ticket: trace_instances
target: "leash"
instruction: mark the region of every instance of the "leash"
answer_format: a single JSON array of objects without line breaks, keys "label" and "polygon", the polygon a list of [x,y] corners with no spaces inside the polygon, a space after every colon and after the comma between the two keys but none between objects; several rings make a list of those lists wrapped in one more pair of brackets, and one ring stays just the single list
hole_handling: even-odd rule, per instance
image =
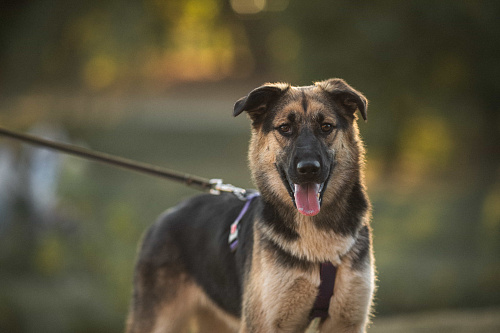
[{"label": "leash", "polygon": [[[245,189],[234,186],[230,184],[224,184],[222,179],[209,179],[187,174],[156,166],[76,146],[45,139],[35,136],[8,130],[0,127],[0,135],[26,143],[91,160],[154,176],[163,178],[182,183],[187,186],[192,187],[204,191],[208,190],[211,194],[218,195],[222,192],[227,192],[232,193],[239,199],[246,202],[243,209],[231,226],[228,242],[232,253],[238,248],[238,235],[239,223],[248,210],[253,199],[259,196],[260,192],[254,192],[248,193]],[[318,293],[312,310],[310,314],[312,321],[307,332],[315,332],[320,322],[328,316],[329,301],[333,294],[336,275],[336,268],[330,263],[322,263],[320,269],[320,277],[321,281]]]},{"label": "leash", "polygon": [[49,140],[35,136],[8,130],[0,127],[0,135],[26,143],[46,148],[87,159],[95,161],[154,176],[164,178],[204,191],[208,190],[211,194],[218,195],[222,192],[231,192],[241,200],[246,201],[246,190],[229,184],[224,184],[222,179],[209,179],[187,174],[132,160],[72,145]]}]

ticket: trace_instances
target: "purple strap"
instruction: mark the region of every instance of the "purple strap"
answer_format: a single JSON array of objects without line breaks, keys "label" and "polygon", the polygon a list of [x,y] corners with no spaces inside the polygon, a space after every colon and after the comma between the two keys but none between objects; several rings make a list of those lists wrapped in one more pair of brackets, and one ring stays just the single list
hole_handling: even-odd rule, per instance
[{"label": "purple strap", "polygon": [[246,198],[246,202],[235,221],[231,224],[229,237],[228,241],[230,246],[231,251],[234,252],[236,249],[238,245],[238,235],[239,223],[245,214],[248,210],[253,199],[256,197],[260,196],[260,192],[256,192],[249,194]]},{"label": "purple strap", "polygon": [[335,283],[337,269],[329,262],[325,263],[322,263],[320,267],[320,280],[321,280],[317,296],[312,310],[310,314],[310,318],[320,317],[323,320],[328,317],[328,312],[329,308],[330,300],[333,294]]}]

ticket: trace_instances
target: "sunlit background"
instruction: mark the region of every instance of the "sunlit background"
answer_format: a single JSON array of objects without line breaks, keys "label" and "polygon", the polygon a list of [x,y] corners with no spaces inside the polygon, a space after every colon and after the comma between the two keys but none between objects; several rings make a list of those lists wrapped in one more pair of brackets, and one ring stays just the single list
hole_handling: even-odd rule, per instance
[{"label": "sunlit background", "polygon": [[[252,187],[245,154],[250,133],[248,119],[231,117],[233,102],[264,82],[282,81],[304,86],[331,77],[342,77],[370,99],[367,123],[358,123],[367,148],[367,182],[373,205],[374,244],[378,271],[375,332],[412,332],[408,326],[431,332],[498,332],[500,328],[500,96],[500,1],[416,1],[162,0],[20,0],[0,2],[0,126],[6,127],[210,178],[221,178],[237,186]],[[0,138],[0,332],[122,332],[129,302],[134,261],[140,236],[163,210],[198,192],[177,184],[50,152]]]}]

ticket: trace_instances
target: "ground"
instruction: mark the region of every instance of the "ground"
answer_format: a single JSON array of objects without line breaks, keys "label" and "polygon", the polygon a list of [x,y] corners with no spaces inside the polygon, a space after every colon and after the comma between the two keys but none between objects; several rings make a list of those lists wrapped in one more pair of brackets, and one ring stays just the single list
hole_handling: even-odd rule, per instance
[{"label": "ground", "polygon": [[394,333],[398,332],[413,333],[418,333],[422,332],[429,333],[472,333],[476,332],[487,333],[493,333],[500,332],[500,308],[492,308],[488,309],[460,310],[451,310],[394,316],[376,318],[373,323],[368,332],[373,333]]}]

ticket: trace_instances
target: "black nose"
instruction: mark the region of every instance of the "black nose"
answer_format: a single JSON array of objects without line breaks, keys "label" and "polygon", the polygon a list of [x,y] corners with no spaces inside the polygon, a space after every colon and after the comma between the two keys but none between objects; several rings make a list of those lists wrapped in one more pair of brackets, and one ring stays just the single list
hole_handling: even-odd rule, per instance
[{"label": "black nose", "polygon": [[297,163],[297,170],[298,174],[303,175],[316,175],[320,170],[320,165],[319,161],[315,160],[302,160]]}]

